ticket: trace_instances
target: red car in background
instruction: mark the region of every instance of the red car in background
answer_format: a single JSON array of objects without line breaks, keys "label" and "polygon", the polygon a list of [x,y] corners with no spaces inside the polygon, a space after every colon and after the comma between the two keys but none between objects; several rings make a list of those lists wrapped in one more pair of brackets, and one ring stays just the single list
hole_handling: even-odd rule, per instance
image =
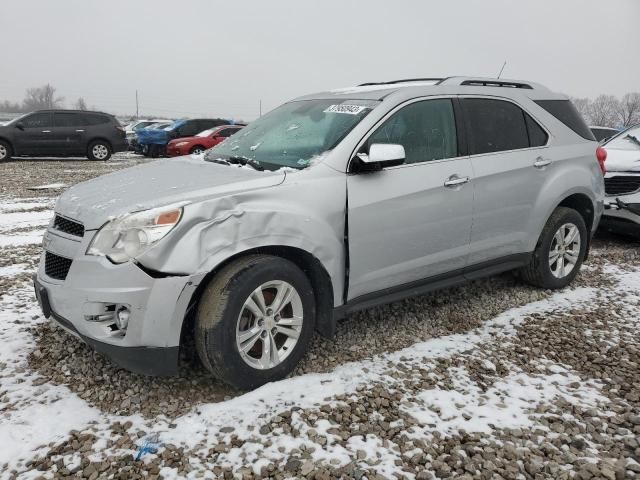
[{"label": "red car in background", "polygon": [[166,151],[168,156],[171,157],[193,154],[199,154],[221,142],[241,129],[246,125],[237,124],[235,125],[224,125],[212,128],[199,133],[195,136],[176,139],[170,141],[167,146]]}]

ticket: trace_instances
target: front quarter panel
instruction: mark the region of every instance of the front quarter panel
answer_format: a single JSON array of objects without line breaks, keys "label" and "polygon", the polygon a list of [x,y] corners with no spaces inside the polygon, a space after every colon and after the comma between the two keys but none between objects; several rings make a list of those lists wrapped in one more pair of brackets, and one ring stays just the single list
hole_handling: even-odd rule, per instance
[{"label": "front quarter panel", "polygon": [[327,167],[317,165],[306,170],[288,173],[282,185],[237,194],[192,204],[185,207],[184,216],[176,230],[139,258],[139,262],[146,267],[160,272],[190,275],[206,274],[231,257],[256,248],[278,246],[298,248],[311,254],[322,264],[332,280],[335,302],[341,302],[344,280],[344,221],[346,197],[346,176]]}]

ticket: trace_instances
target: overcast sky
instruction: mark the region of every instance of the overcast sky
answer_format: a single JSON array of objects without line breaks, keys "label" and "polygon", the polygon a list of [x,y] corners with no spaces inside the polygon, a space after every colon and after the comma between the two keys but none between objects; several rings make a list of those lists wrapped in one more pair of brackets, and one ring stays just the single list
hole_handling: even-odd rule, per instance
[{"label": "overcast sky", "polygon": [[238,119],[255,119],[261,99],[264,112],[300,94],[366,82],[403,78],[462,75],[496,76],[505,60],[507,64],[502,77],[533,80],[574,96],[594,96],[600,93],[620,94],[640,90],[640,0],[373,0],[361,1],[339,0],[246,0],[242,1],[170,0],[0,0],[2,53],[0,65],[0,99],[22,100],[25,88],[52,83],[70,106],[80,95],[93,107],[120,114],[135,112],[135,90],[139,91],[140,113],[178,117],[205,115],[228,116]]}]

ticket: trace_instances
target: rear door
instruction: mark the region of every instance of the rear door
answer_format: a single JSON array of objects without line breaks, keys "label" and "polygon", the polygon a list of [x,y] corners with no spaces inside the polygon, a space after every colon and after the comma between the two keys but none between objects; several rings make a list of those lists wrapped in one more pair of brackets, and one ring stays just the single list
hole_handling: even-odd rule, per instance
[{"label": "rear door", "polygon": [[351,174],[347,177],[348,201],[349,276],[349,299],[395,287],[404,286],[443,274],[452,274],[463,269],[467,264],[472,219],[473,189],[469,183],[472,174],[470,160],[461,154],[453,100],[448,97],[413,101],[396,110],[370,135],[360,150],[367,153],[369,145],[376,143],[401,144],[405,149],[406,159],[404,164],[386,168],[379,172]]},{"label": "rear door", "polygon": [[87,127],[84,114],[72,112],[53,112],[52,144],[58,153],[67,155],[84,153],[83,145],[87,142],[85,140]]},{"label": "rear door", "polygon": [[23,118],[20,123],[24,125],[24,130],[16,129],[14,140],[16,151],[19,155],[43,155],[54,154],[51,145],[51,137],[53,124],[51,112],[37,112]]},{"label": "rear door", "polygon": [[552,165],[547,146],[549,135],[542,126],[519,106],[510,100],[492,97],[461,97],[462,108],[464,113],[469,150],[473,173],[474,198],[473,207],[473,225],[471,236],[470,266],[520,253],[526,253],[530,239],[527,227],[530,217],[531,208],[535,205],[539,193]]}]

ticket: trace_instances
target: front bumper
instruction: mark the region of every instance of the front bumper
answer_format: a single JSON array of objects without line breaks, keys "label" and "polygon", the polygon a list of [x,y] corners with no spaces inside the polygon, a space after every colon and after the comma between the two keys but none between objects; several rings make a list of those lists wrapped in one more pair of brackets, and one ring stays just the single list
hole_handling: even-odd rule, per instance
[{"label": "front bumper", "polygon": [[184,147],[177,147],[173,145],[168,145],[166,149],[166,152],[167,156],[171,157],[187,155],[188,153]]},{"label": "front bumper", "polygon": [[[101,353],[105,354],[117,364],[133,372],[151,375],[171,375],[177,373],[181,328],[192,296],[198,284],[190,276],[163,276],[153,277],[132,262],[115,265],[104,257],[89,256],[84,253],[95,231],[88,231],[81,240],[50,228],[45,235],[46,251],[73,260],[64,281],[47,276],[45,265],[45,252],[41,258],[40,265],[34,280],[36,291],[43,313]],[[123,306],[130,311],[127,329],[116,328],[115,314]]]}]

